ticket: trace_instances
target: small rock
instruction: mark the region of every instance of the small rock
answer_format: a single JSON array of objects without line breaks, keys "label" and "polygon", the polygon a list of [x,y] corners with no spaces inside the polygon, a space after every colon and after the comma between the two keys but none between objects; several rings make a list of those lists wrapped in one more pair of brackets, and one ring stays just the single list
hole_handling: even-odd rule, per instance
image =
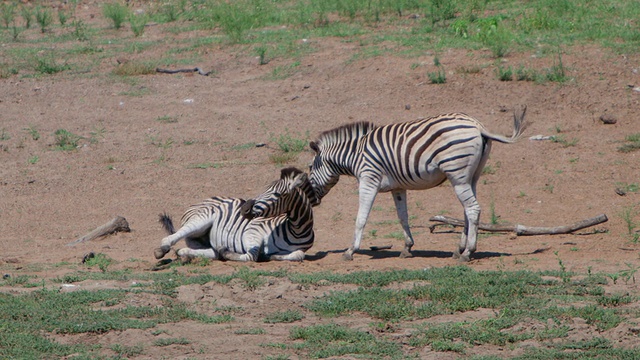
[{"label": "small rock", "polygon": [[411,109],[411,105],[410,104],[406,104],[405,106],[405,110],[410,110]]},{"label": "small rock", "polygon": [[5,279],[5,280],[10,278],[12,276],[9,274],[4,274],[2,278]]},{"label": "small rock", "polygon": [[617,123],[617,118],[614,116],[610,114],[606,113],[603,113],[599,118],[600,121],[605,124],[613,124]]},{"label": "small rock", "polygon": [[616,194],[621,195],[619,196],[624,196],[626,195],[626,191],[624,189],[620,188],[616,188],[615,190]]}]

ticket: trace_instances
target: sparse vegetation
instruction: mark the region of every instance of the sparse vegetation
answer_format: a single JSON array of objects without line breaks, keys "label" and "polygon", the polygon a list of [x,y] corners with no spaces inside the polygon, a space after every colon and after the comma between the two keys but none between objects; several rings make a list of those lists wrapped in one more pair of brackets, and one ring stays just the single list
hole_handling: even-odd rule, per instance
[{"label": "sparse vegetation", "polygon": [[111,20],[115,29],[120,29],[124,23],[129,17],[129,9],[124,5],[117,1],[110,3],[105,3],[103,6],[103,14],[107,19]]},{"label": "sparse vegetation", "polygon": [[442,66],[438,66],[436,71],[433,72],[429,72],[427,75],[429,79],[429,81],[433,84],[441,84],[446,83],[446,74]]},{"label": "sparse vegetation", "polygon": [[55,140],[55,150],[69,151],[74,150],[79,146],[79,141],[83,138],[80,136],[75,134],[68,131],[64,129],[59,129],[54,132]]},{"label": "sparse vegetation", "polygon": [[51,24],[53,20],[51,12],[49,9],[38,6],[35,10],[35,16],[36,20],[40,27],[41,31],[41,33],[45,33],[47,29]]},{"label": "sparse vegetation", "polygon": [[496,68],[496,73],[499,80],[502,81],[512,81],[513,79],[513,72],[511,67],[504,67],[500,65]]},{"label": "sparse vegetation", "polygon": [[144,33],[145,28],[149,20],[146,14],[139,15],[131,14],[129,17],[129,22],[131,26],[131,29],[134,34],[134,36],[139,37],[143,35]]},{"label": "sparse vegetation", "polygon": [[627,153],[632,152],[638,150],[640,150],[640,133],[637,133],[626,136],[625,139],[626,143],[619,147],[618,146],[618,151],[623,153]]}]

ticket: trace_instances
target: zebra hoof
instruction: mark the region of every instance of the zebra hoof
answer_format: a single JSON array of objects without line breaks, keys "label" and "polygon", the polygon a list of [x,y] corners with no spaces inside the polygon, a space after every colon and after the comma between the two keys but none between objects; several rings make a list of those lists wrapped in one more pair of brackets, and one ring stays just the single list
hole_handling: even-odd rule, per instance
[{"label": "zebra hoof", "polygon": [[343,255],[343,260],[348,261],[352,261],[353,259],[353,254],[346,252]]},{"label": "zebra hoof", "polygon": [[458,261],[461,263],[466,263],[470,261],[470,256],[468,255],[463,254],[459,255]]},{"label": "zebra hoof", "polygon": [[160,247],[155,249],[154,251],[154,255],[156,259],[160,259],[164,257],[170,250],[170,247],[168,246],[162,246]]},{"label": "zebra hoof", "polygon": [[412,258],[413,256],[411,252],[407,250],[404,250],[400,253],[399,258]]}]

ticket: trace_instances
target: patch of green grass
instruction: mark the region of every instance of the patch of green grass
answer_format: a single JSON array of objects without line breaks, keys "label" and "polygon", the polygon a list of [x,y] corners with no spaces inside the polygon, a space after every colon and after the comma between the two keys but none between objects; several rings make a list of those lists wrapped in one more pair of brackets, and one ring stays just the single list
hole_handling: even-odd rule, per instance
[{"label": "patch of green grass", "polygon": [[40,139],[40,134],[36,127],[33,125],[31,125],[23,130],[27,131],[33,140],[36,141]]},{"label": "patch of green grass", "polygon": [[134,76],[154,74],[156,73],[156,65],[151,63],[147,63],[138,61],[129,61],[113,69],[113,74],[120,76]]},{"label": "patch of green grass", "polygon": [[165,115],[157,118],[156,117],[156,121],[163,123],[176,123],[178,122],[178,118],[177,116],[173,116]]},{"label": "patch of green grass", "polygon": [[399,344],[388,340],[378,339],[368,332],[357,330],[334,324],[323,324],[306,327],[295,327],[290,330],[290,338],[293,340],[300,340],[304,343],[299,347],[308,352],[310,356],[316,358],[339,357],[346,355],[361,355],[385,358],[402,356],[402,350]]},{"label": "patch of green grass", "polygon": [[24,23],[25,29],[30,29],[34,16],[34,11],[31,7],[27,6],[21,6],[20,9],[20,14],[23,19]]},{"label": "patch of green grass", "polygon": [[626,143],[619,147],[618,146],[618,151],[623,153],[627,153],[635,151],[640,150],[640,133],[633,133],[635,134],[627,135],[625,138]]},{"label": "patch of green grass", "polygon": [[28,163],[34,165],[32,164],[36,164],[39,160],[39,156],[35,155],[33,156],[32,156],[28,159]]},{"label": "patch of green grass", "polygon": [[54,59],[53,56],[43,56],[36,59],[35,71],[38,73],[52,75],[50,74],[55,74],[63,71],[71,69],[70,65],[66,63],[62,64],[58,64]]},{"label": "patch of green grass", "polygon": [[239,335],[262,335],[266,333],[265,329],[259,328],[242,328],[244,329],[239,329],[233,332],[236,334]]},{"label": "patch of green grass", "polygon": [[127,358],[134,357],[138,355],[142,355],[144,352],[144,348],[141,344],[130,346],[123,345],[119,344],[112,344],[109,348],[116,353],[119,357],[123,358]]},{"label": "patch of green grass", "polygon": [[570,140],[567,140],[563,133],[560,135],[555,135],[550,137],[550,140],[554,143],[558,143],[562,145],[564,147],[571,147],[576,146],[579,140],[580,139],[574,138]]},{"label": "patch of green grass", "polygon": [[141,37],[144,33],[145,28],[149,20],[148,16],[145,14],[129,14],[129,22],[133,33],[135,37]]},{"label": "patch of green grass", "polygon": [[230,148],[235,151],[239,151],[251,149],[256,147],[257,144],[254,142],[250,142],[248,143],[235,145]]},{"label": "patch of green grass", "polygon": [[513,71],[511,67],[512,66],[506,67],[504,67],[500,65],[496,68],[496,74],[499,80],[502,81],[512,81],[513,79]]},{"label": "patch of green grass", "polygon": [[83,138],[80,136],[75,134],[68,131],[64,129],[59,129],[54,132],[55,140],[54,144],[56,150],[69,151],[77,149],[79,145],[79,141]]},{"label": "patch of green grass", "polygon": [[446,74],[443,68],[444,67],[438,66],[436,71],[427,73],[428,78],[431,83],[434,84],[442,84],[446,83]]},{"label": "patch of green grass", "polygon": [[290,323],[301,320],[305,317],[301,312],[294,310],[288,310],[286,311],[276,312],[268,315],[264,318],[264,322],[273,324],[274,323]]},{"label": "patch of green grass", "polygon": [[114,263],[114,260],[110,258],[106,255],[102,253],[97,253],[92,256],[88,257],[84,263],[88,267],[92,267],[97,266],[103,273],[107,272],[109,266]]},{"label": "patch of green grass", "polygon": [[186,345],[191,344],[189,340],[185,338],[160,338],[162,339],[157,339],[153,341],[153,345],[156,346],[163,347],[173,345]]},{"label": "patch of green grass", "polygon": [[113,2],[103,4],[103,13],[104,17],[108,19],[112,22],[115,29],[120,29],[125,22],[129,17],[130,12],[128,7],[117,1]]},{"label": "patch of green grass", "polygon": [[41,33],[45,33],[53,21],[53,18],[51,12],[48,8],[39,6],[38,5],[35,9],[35,16],[36,20],[40,27],[41,31]]},{"label": "patch of green grass", "polygon": [[9,133],[7,132],[5,128],[4,127],[1,131],[0,129],[0,141],[5,141],[10,139],[11,137]]}]

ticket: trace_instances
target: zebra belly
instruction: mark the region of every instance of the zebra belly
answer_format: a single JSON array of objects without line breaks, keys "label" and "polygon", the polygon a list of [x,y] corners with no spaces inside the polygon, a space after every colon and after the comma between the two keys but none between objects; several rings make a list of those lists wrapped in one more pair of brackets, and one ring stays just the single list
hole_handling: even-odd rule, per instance
[{"label": "zebra belly", "polygon": [[446,179],[446,175],[438,169],[434,169],[434,170],[422,173],[420,177],[416,176],[412,178],[408,176],[401,180],[395,179],[388,176],[383,176],[381,182],[379,192],[387,192],[400,189],[413,190],[422,190],[435,187],[443,183]]},{"label": "zebra belly", "polygon": [[239,209],[232,209],[234,210],[229,217],[218,217],[214,219],[209,235],[209,239],[212,247],[215,249],[222,248],[226,248],[231,251],[237,253],[242,254],[246,253],[246,248],[243,243],[243,238],[250,224],[251,223],[239,214]]}]

